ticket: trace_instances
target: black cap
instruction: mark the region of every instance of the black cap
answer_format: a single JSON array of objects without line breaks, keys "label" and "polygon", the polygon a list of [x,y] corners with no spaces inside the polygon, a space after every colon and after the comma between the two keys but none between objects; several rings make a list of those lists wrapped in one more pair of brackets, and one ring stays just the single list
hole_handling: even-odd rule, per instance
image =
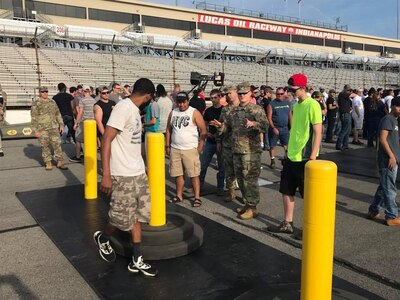
[{"label": "black cap", "polygon": [[397,96],[393,98],[391,102],[391,106],[400,106],[400,96]]},{"label": "black cap", "polygon": [[186,100],[190,100],[189,99],[188,93],[187,93],[183,91],[180,92],[176,95],[175,100],[178,102],[182,102]]}]

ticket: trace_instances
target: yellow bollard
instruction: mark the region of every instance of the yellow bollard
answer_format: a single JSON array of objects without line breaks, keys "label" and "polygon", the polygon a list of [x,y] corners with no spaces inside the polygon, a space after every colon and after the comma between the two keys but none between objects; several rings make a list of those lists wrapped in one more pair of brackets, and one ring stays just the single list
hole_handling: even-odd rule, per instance
[{"label": "yellow bollard", "polygon": [[336,164],[330,161],[319,160],[308,162],[305,167],[305,184],[303,230],[302,263],[301,282],[301,300],[328,300],[332,298],[332,278],[333,266],[334,244],[335,210],[336,198],[337,168]]},{"label": "yellow bollard", "polygon": [[151,211],[150,226],[162,226],[166,224],[166,220],[165,177],[165,164],[164,141],[164,135],[161,133],[146,133],[147,153],[147,163],[148,175],[151,198]]},{"label": "yellow bollard", "polygon": [[97,199],[97,183],[98,185],[97,176],[97,143],[96,120],[84,120],[84,162],[85,184],[85,200]]}]

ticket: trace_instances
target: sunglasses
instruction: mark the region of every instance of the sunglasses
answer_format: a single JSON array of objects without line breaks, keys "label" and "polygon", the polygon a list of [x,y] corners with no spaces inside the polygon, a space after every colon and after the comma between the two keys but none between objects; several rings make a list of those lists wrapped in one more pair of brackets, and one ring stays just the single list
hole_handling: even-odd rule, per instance
[{"label": "sunglasses", "polygon": [[284,93],[278,93],[275,95],[280,96],[284,95]]},{"label": "sunglasses", "polygon": [[48,91],[39,91],[42,93],[48,93]]},{"label": "sunglasses", "polygon": [[295,93],[298,89],[299,91],[300,87],[296,88],[287,87],[287,91],[293,93]]},{"label": "sunglasses", "polygon": [[110,92],[101,92],[101,94],[105,95],[106,94],[110,94]]},{"label": "sunglasses", "polygon": [[250,91],[246,92],[239,92],[238,95],[243,95],[241,96],[248,94]]}]

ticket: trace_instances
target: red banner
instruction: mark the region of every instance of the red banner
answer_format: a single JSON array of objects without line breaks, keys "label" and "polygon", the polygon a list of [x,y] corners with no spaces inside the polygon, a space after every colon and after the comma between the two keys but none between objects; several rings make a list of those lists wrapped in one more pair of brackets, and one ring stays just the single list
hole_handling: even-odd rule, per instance
[{"label": "red banner", "polygon": [[271,23],[257,22],[245,20],[230,18],[214,16],[208,15],[198,14],[198,22],[200,23],[217,25],[257,30],[278,33],[284,34],[288,34],[311,37],[333,40],[341,40],[341,35],[339,34],[316,30],[305,29],[291,26],[273,24]]}]

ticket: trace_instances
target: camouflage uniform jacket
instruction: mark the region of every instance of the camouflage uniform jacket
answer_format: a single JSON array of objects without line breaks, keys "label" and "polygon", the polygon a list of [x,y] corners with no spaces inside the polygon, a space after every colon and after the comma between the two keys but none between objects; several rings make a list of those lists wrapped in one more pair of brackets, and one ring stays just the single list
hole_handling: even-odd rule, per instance
[{"label": "camouflage uniform jacket", "polygon": [[31,115],[32,131],[38,131],[52,129],[57,129],[60,127],[64,127],[63,119],[60,113],[57,105],[54,100],[50,99],[46,99],[48,100],[42,101],[38,100],[33,103],[31,109]]},{"label": "camouflage uniform jacket", "polygon": [[3,110],[3,115],[0,115],[0,125],[6,125],[6,123],[4,117],[5,112],[6,112],[7,99],[7,95],[4,91],[0,91],[1,92],[1,96],[3,99],[3,104],[0,103],[0,110]]},{"label": "camouflage uniform jacket", "polygon": [[[225,132],[231,132],[232,138],[232,152],[238,154],[242,154],[258,152],[262,152],[261,146],[260,133],[265,133],[268,126],[268,122],[264,110],[259,106],[249,102],[246,106],[240,106],[236,107],[228,114],[223,127]],[[245,125],[246,119],[255,123],[253,127],[246,128]]]},{"label": "camouflage uniform jacket", "polygon": [[[230,131],[228,131],[224,130],[224,125],[222,127],[218,129],[216,140],[218,143],[218,141],[222,141],[222,146],[226,148],[232,148],[232,135]],[[220,116],[219,121],[224,124],[226,122],[227,117],[231,111],[236,107],[232,105],[227,105],[222,108],[222,110]]]}]

